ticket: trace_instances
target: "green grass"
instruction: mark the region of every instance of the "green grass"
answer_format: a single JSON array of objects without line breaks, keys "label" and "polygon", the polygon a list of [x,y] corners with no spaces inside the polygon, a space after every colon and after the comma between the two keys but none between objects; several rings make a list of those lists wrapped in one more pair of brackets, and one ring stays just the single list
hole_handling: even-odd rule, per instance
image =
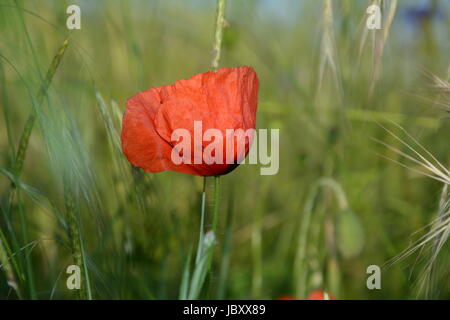
[{"label": "green grass", "polygon": [[[227,0],[223,35],[216,34],[216,1],[75,1],[82,7],[82,29],[70,31],[70,45],[61,53],[61,46],[69,35],[65,25],[67,1],[2,1],[0,7],[0,239],[0,299],[32,298],[155,299],[178,298],[273,299],[285,294],[303,298],[312,290],[321,288],[340,299],[450,298],[448,265],[449,259],[446,205],[442,182],[415,172],[425,170],[420,164],[412,163],[398,151],[417,157],[403,142],[415,138],[448,170],[450,164],[448,118],[440,105],[448,107],[448,54],[449,6],[443,6],[446,17],[412,27],[405,19],[405,9],[415,1],[383,1],[390,27],[377,31],[365,30],[365,10],[371,1],[285,1],[285,8],[262,10],[260,1]],[[280,171],[274,176],[261,176],[257,165],[244,165],[220,179],[220,194],[208,191],[202,206],[203,178],[172,172],[149,174],[130,166],[120,149],[121,118],[127,98],[142,90],[170,83],[210,69],[251,64],[260,80],[257,128],[280,128]],[[382,272],[382,290],[368,291],[365,285],[367,265],[383,265],[395,257],[404,257]],[[66,289],[66,268],[75,261],[83,266],[83,293]],[[416,250],[406,257],[398,256],[421,236],[435,235],[428,251]],[[223,37],[219,61],[215,50],[217,37]],[[215,233],[198,239],[201,220],[203,235],[213,228]],[[211,198],[217,198],[216,212],[209,206]],[[333,188],[318,187],[325,181],[332,182]],[[206,188],[215,185],[212,177]]]}]

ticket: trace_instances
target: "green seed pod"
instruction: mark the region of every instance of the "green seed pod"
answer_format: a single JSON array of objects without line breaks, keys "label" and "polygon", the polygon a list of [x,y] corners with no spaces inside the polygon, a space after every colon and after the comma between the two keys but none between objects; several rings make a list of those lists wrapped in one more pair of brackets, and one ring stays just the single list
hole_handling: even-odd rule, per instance
[{"label": "green seed pod", "polygon": [[340,254],[345,258],[351,258],[357,256],[361,251],[364,245],[364,231],[357,215],[351,210],[347,209],[340,212],[338,216],[337,225],[337,244]]}]

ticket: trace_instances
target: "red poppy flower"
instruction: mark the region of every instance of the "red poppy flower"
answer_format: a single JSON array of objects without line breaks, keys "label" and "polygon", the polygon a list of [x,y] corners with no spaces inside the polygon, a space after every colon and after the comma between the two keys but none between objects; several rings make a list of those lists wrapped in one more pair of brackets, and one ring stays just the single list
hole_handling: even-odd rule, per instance
[{"label": "red poppy flower", "polygon": [[[223,68],[215,72],[211,71],[195,75],[189,79],[178,80],[174,84],[146,90],[135,95],[127,100],[125,113],[123,119],[121,140],[123,152],[132,164],[149,172],[157,172],[169,170],[202,176],[223,175],[233,170],[248,153],[252,142],[252,136],[230,136],[230,130],[241,130],[255,129],[256,120],[257,98],[259,82],[256,73],[251,67],[242,66],[234,68]],[[182,141],[187,137],[174,134],[178,128],[191,135],[191,141]],[[177,145],[180,141],[188,143],[192,150],[178,150]],[[222,135],[213,134],[206,138],[204,134],[209,128]],[[200,142],[194,135],[201,120]],[[178,155],[182,161],[174,161],[174,153]],[[239,150],[238,144],[245,146]],[[200,160],[196,158],[199,154],[202,156]]]},{"label": "red poppy flower", "polygon": [[294,297],[290,296],[282,296],[276,299],[277,300],[298,300]]},{"label": "red poppy flower", "polygon": [[326,297],[326,293],[324,291],[320,290],[313,290],[309,295],[307,300],[334,300],[334,299],[331,295],[327,294],[328,297]]}]

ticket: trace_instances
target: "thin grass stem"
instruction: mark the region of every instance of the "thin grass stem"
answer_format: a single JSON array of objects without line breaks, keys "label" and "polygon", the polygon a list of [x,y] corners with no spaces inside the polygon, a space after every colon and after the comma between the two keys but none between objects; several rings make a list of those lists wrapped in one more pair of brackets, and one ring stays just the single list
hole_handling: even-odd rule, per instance
[{"label": "thin grass stem", "polygon": [[64,193],[68,234],[71,249],[74,262],[81,270],[82,277],[81,286],[79,292],[79,298],[91,300],[92,298],[92,294],[89,276],[86,261],[86,256],[83,244],[81,232],[81,226],[79,217],[75,202],[74,191],[70,186],[67,179],[64,180]]}]

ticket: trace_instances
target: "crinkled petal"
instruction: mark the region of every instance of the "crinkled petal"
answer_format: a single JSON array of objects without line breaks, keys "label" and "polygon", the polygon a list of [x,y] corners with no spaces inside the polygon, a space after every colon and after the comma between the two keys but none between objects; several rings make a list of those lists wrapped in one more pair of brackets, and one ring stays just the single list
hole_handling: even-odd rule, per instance
[{"label": "crinkled petal", "polygon": [[184,164],[176,165],[172,162],[171,157],[172,146],[159,136],[155,129],[154,123],[153,119],[160,105],[157,91],[154,89],[149,89],[134,96],[127,101],[126,106],[126,111],[123,118],[122,133],[121,138],[123,151],[127,158],[133,165],[141,168],[148,172],[159,172],[167,170],[172,170],[190,174],[200,175],[194,167]]}]

